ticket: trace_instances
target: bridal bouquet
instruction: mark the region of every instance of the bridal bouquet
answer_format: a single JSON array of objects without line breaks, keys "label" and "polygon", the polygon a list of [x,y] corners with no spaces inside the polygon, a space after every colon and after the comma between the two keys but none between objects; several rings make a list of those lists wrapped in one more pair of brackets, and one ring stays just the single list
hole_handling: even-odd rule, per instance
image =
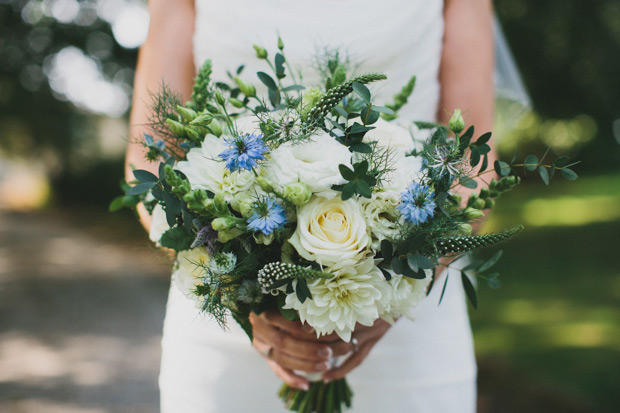
[{"label": "bridal bouquet", "polygon": [[[390,322],[402,316],[412,317],[414,309],[432,287],[435,269],[441,257],[457,257],[474,249],[497,244],[520,232],[521,226],[493,234],[472,235],[472,223],[492,207],[496,198],[517,185],[520,179],[512,172],[515,165],[497,161],[491,169],[488,160],[490,132],[475,138],[473,126],[466,129],[459,110],[455,112],[448,126],[421,122],[406,128],[392,122],[414,88],[415,77],[385,106],[375,104],[367,84],[385,79],[385,75],[374,73],[351,77],[336,53],[326,58],[321,68],[324,85],[301,85],[285,61],[282,42],[272,62],[266,50],[255,45],[257,55],[272,72],[257,72],[258,79],[266,88],[266,96],[259,96],[254,85],[240,79],[241,66],[227,84],[211,80],[211,62],[207,61],[198,74],[190,101],[184,104],[166,88],[154,99],[153,135],[143,135],[149,161],[159,162],[159,174],[134,169],[135,180],[126,195],[142,202],[153,216],[151,238],[160,245],[176,251],[174,282],[206,313],[214,317],[223,327],[229,314],[252,336],[249,314],[277,307],[285,318],[310,324],[318,336],[335,333],[344,341],[350,341],[356,324],[371,326],[379,317]],[[351,392],[344,379],[326,383],[315,381],[307,392],[284,386],[280,394],[288,408],[297,411],[338,411],[351,403]],[[465,290],[475,306],[475,291],[470,277],[486,271],[499,259],[498,255],[485,262],[475,262],[461,271]],[[548,166],[529,158],[526,169],[538,169],[547,181],[555,170],[569,171],[563,158]],[[499,178],[487,180],[481,189],[475,190],[488,172],[495,172]],[[470,188],[471,195],[463,201],[458,187]],[[488,283],[497,283],[497,275],[489,275]]]}]

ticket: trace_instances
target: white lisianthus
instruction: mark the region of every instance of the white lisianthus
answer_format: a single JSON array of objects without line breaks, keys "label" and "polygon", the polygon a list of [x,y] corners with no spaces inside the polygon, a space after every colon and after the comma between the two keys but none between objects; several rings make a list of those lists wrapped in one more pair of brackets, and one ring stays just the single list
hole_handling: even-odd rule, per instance
[{"label": "white lisianthus", "polygon": [[223,139],[210,134],[207,134],[203,142],[201,148],[194,148],[189,151],[187,155],[187,161],[182,161],[178,163],[176,168],[185,174],[191,185],[192,189],[205,189],[215,193],[223,193],[227,202],[231,201],[234,195],[240,192],[245,192],[249,190],[255,182],[255,177],[249,170],[242,170],[231,173],[225,166],[225,162],[219,157],[220,153],[224,152],[227,148],[226,144]]},{"label": "white lisianthus", "polygon": [[426,297],[426,292],[432,276],[432,270],[424,270],[426,274],[426,278],[421,280],[415,279],[401,275],[392,273],[392,277],[389,283],[392,290],[391,299],[385,313],[381,314],[381,318],[391,323],[398,317],[405,316],[413,320],[413,311],[418,304]]},{"label": "white lisianthus", "polygon": [[159,203],[154,208],[151,215],[152,219],[149,231],[149,237],[151,241],[155,243],[159,246],[161,246],[160,241],[162,236],[170,227],[167,222],[166,215],[165,211]]},{"label": "white lisianthus", "polygon": [[401,197],[400,192],[392,191],[387,191],[383,192],[378,192],[373,194],[371,199],[362,198],[363,211],[366,222],[372,234],[372,247],[375,251],[379,249],[380,242],[384,239],[397,239],[399,234],[398,223],[400,214],[397,208],[400,202]]},{"label": "white lisianthus", "polygon": [[411,124],[409,130],[393,122],[389,122],[381,118],[380,118],[373,125],[375,128],[367,132],[364,136],[364,142],[376,141],[381,146],[392,148],[403,154],[411,153],[417,146],[413,139],[419,134],[419,130],[415,125]]},{"label": "white lisianthus", "polygon": [[390,300],[391,288],[381,272],[374,264],[374,260],[370,258],[355,266],[343,267],[333,271],[335,277],[327,279],[316,279],[308,282],[308,286],[312,295],[312,299],[306,299],[302,304],[295,293],[287,295],[284,308],[294,309],[298,311],[301,322],[307,322],[317,332],[317,336],[329,334],[336,332],[341,339],[348,342],[357,322],[370,327],[378,319],[380,314],[385,311],[385,306]]},{"label": "white lisianthus", "polygon": [[188,250],[179,252],[177,257],[175,270],[172,275],[175,284],[188,298],[192,298],[198,302],[198,298],[194,293],[196,286],[202,282],[202,278],[208,275],[205,268],[209,264],[210,256],[205,247],[199,247]]},{"label": "white lisianthus", "polygon": [[336,196],[337,192],[331,189],[331,185],[342,184],[346,182],[339,172],[338,165],[343,164],[352,169],[351,162],[351,154],[348,149],[326,133],[322,133],[312,137],[311,141],[300,143],[286,142],[271,152],[270,158],[264,165],[265,176],[281,188],[288,184],[299,182],[306,184],[313,193],[330,198]]},{"label": "white lisianthus", "polygon": [[289,241],[300,256],[310,261],[315,261],[324,266],[351,266],[362,260],[367,254],[371,239],[367,232],[367,227],[360,204],[351,199],[344,201],[338,198],[328,199],[320,197],[315,197],[303,207],[298,209],[297,216],[297,227]]}]

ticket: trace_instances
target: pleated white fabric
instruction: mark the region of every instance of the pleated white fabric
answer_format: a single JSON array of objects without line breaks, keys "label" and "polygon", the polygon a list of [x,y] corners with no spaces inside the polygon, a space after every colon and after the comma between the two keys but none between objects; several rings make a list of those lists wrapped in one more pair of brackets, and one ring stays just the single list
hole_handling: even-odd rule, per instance
[{"label": "pleated white fabric", "polygon": [[[319,78],[309,69],[313,66],[309,56],[327,46],[347,50],[352,61],[360,62],[359,73],[382,71],[388,75],[389,82],[373,89],[379,103],[388,102],[413,73],[418,76],[416,91],[399,118],[405,121],[435,119],[439,97],[438,71],[443,33],[442,0],[386,0],[379,2],[368,0],[212,0],[196,0],[195,60],[198,67],[207,57],[213,61],[215,78],[225,79],[226,70],[234,71],[239,64],[246,64],[243,78],[256,84],[255,71],[267,69],[255,58],[251,44],[257,43],[274,51],[278,33],[284,39],[286,55],[294,68],[304,68],[304,83],[309,84]],[[449,283],[442,303],[438,305],[442,285],[437,285],[417,309],[415,322],[405,319],[398,321],[375,347],[362,365],[347,376],[354,392],[354,412],[384,412],[464,413],[476,411],[476,370],[471,333],[463,291],[456,272]],[[226,333],[211,319],[198,315],[198,309],[172,283],[164,327],[160,381],[162,412],[286,412],[276,394],[281,382],[252,347],[242,330],[232,320]]]}]

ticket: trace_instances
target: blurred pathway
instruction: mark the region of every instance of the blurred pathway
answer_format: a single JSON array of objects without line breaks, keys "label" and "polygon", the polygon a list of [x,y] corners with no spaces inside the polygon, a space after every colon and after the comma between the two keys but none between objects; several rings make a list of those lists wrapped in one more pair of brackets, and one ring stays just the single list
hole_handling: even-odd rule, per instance
[{"label": "blurred pathway", "polygon": [[133,222],[101,214],[80,214],[53,212],[30,214],[0,213],[0,412],[153,412],[158,410],[157,377],[159,366],[161,328],[169,279],[169,267],[165,257],[151,248],[147,239]]}]

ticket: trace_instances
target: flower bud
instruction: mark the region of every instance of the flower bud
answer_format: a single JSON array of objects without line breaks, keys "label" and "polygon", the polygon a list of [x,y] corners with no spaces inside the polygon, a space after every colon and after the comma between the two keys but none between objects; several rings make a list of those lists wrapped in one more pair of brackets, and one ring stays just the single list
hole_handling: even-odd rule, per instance
[{"label": "flower bud", "polygon": [[242,80],[238,77],[235,77],[234,80],[237,85],[241,91],[245,96],[252,97],[256,95],[256,90],[254,86]]},{"label": "flower bud", "polygon": [[460,109],[455,109],[455,110],[449,122],[449,129],[456,133],[460,133],[465,127],[465,123]]},{"label": "flower bud", "polygon": [[282,38],[279,35],[278,38],[278,48],[281,52],[283,50],[284,46]]},{"label": "flower bud", "polygon": [[195,127],[191,126],[185,126],[184,130],[188,138],[192,141],[201,141],[202,139],[201,135],[197,129]]},{"label": "flower bud", "polygon": [[256,53],[256,57],[260,59],[267,59],[268,53],[266,49],[262,47],[257,45],[253,45],[253,47]]},{"label": "flower bud", "polygon": [[223,129],[222,131],[222,127],[220,124],[217,120],[213,120],[209,125],[208,128],[214,136],[220,137],[222,135]]},{"label": "flower bud", "polygon": [[211,224],[212,228],[217,231],[228,230],[234,228],[236,225],[236,221],[234,218],[226,217],[218,217],[213,220]]},{"label": "flower bud", "polygon": [[253,211],[253,201],[250,195],[246,192],[242,192],[235,195],[231,201],[230,206],[236,211],[240,213],[243,217],[247,219],[252,215]]},{"label": "flower bud", "polygon": [[207,125],[211,123],[213,119],[213,115],[209,113],[206,112],[201,114],[195,118],[190,122],[190,124],[195,125]]},{"label": "flower bud", "polygon": [[226,214],[229,213],[228,208],[228,203],[226,202],[225,195],[222,193],[217,193],[214,197],[214,202],[216,210],[222,214]]},{"label": "flower bud", "polygon": [[301,114],[305,116],[316,104],[321,98],[323,94],[320,89],[312,87],[306,90],[302,97],[302,109]]},{"label": "flower bud", "polygon": [[166,119],[166,121],[170,128],[173,134],[177,137],[182,138],[186,136],[184,128],[184,125],[179,122],[175,121],[171,119]]},{"label": "flower bud", "polygon": [[495,201],[492,199],[486,199],[485,202],[484,209],[492,209],[495,205]]},{"label": "flower bud", "polygon": [[253,232],[253,237],[257,244],[260,244],[269,245],[273,242],[275,235],[273,232],[268,235],[266,235],[261,232]]},{"label": "flower bud", "polygon": [[269,179],[262,176],[258,176],[256,179],[257,182],[262,189],[267,192],[274,192],[273,181],[269,180]]},{"label": "flower bud", "polygon": [[218,241],[222,243],[226,243],[231,240],[243,234],[243,230],[236,228],[235,229],[218,231]]},{"label": "flower bud", "polygon": [[229,101],[231,104],[233,106],[237,108],[242,108],[244,107],[244,103],[240,100],[235,98],[230,98]]},{"label": "flower bud", "polygon": [[312,195],[312,192],[307,185],[301,182],[296,182],[285,185],[282,192],[283,198],[292,203],[296,206],[300,207],[306,204],[310,199]]},{"label": "flower bud", "polygon": [[476,209],[484,209],[485,205],[485,200],[478,198],[476,201],[475,200],[471,206],[472,207]]},{"label": "flower bud", "polygon": [[336,69],[333,74],[332,79],[333,82],[332,87],[337,86],[343,83],[346,79],[346,71],[345,66],[341,64],[336,67]]},{"label": "flower bud", "polygon": [[481,188],[479,196],[479,197],[483,199],[487,199],[488,198],[490,193],[488,188],[486,187]]},{"label": "flower bud", "polygon": [[468,220],[472,220],[483,217],[485,215],[484,214],[481,210],[474,208],[469,207],[465,209],[464,214],[466,219]]},{"label": "flower bud", "polygon": [[197,113],[193,110],[179,105],[177,105],[177,111],[183,118],[186,122],[190,122],[191,121],[197,117]]},{"label": "flower bud", "polygon": [[220,106],[224,106],[226,102],[226,101],[223,95],[218,91],[215,92],[216,101]]},{"label": "flower bud", "polygon": [[457,232],[461,235],[469,235],[473,232],[473,228],[470,224],[466,223],[460,223]]},{"label": "flower bud", "polygon": [[452,193],[451,195],[454,200],[458,206],[459,205],[460,205],[462,201],[462,196],[460,194],[456,193]]}]

